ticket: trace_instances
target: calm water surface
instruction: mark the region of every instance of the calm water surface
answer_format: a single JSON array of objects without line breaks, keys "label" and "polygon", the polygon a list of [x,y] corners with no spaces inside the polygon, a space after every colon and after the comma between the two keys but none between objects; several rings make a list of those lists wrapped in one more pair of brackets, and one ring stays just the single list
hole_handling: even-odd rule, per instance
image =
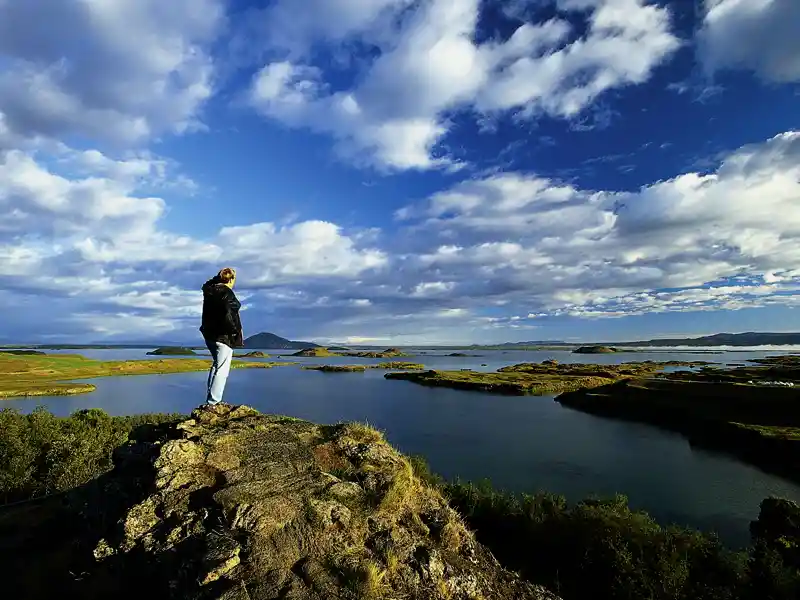
[{"label": "calm water surface", "polygon": [[[551,397],[513,397],[424,387],[405,382],[384,380],[382,371],[372,370],[363,373],[329,374],[282,367],[268,370],[238,370],[231,373],[225,399],[232,403],[245,403],[266,412],[290,415],[321,423],[355,420],[365,421],[385,431],[387,437],[401,452],[425,455],[433,470],[446,477],[473,480],[488,478],[499,488],[529,492],[541,489],[563,494],[573,501],[594,494],[626,493],[633,507],[647,510],[659,519],[717,531],[726,542],[735,545],[747,544],[749,521],[757,516],[759,502],[768,495],[779,495],[800,501],[800,487],[724,456],[691,448],[684,438],[649,426],[601,418],[562,407]],[[189,412],[204,399],[205,372],[170,375],[117,377],[92,380],[98,387],[95,392],[78,396],[11,400],[1,403],[28,412],[40,404],[63,416],[81,408],[99,407],[114,415],[153,412]],[[776,353],[772,351],[700,355],[670,353],[599,355],[575,355],[565,352],[485,351],[474,357],[452,358],[433,351],[410,359],[432,368],[493,370],[504,365],[555,358],[563,362],[615,363],[636,360],[706,360],[727,364]],[[145,350],[80,350],[87,357],[112,360],[146,358]],[[379,360],[344,358],[302,359],[297,363],[373,363]]]}]

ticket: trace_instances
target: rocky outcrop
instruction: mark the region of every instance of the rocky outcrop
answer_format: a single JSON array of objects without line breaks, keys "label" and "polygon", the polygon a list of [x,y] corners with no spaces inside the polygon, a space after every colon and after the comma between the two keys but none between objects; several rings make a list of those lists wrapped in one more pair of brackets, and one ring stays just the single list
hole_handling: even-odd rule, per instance
[{"label": "rocky outcrop", "polygon": [[438,492],[417,478],[409,461],[388,445],[380,433],[364,425],[320,426],[290,418],[262,415],[245,406],[200,407],[157,442],[120,447],[107,487],[111,492],[133,463],[146,473],[138,485],[138,500],[127,507],[115,527],[112,523],[94,546],[94,558],[105,579],[127,591],[148,597],[305,600],[403,598],[416,599],[555,600],[555,596],[503,569],[488,551],[479,544]]}]

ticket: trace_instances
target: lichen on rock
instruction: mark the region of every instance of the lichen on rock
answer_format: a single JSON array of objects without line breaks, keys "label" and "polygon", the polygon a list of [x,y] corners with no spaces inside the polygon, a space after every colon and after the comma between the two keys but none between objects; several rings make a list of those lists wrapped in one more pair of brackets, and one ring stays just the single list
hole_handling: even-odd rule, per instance
[{"label": "lichen on rock", "polygon": [[[222,405],[197,408],[191,418],[172,428],[167,439],[154,442],[148,452],[120,452],[118,456],[133,457],[150,473],[145,493],[126,510],[118,528],[112,524],[98,536],[94,554],[98,568],[136,593],[179,598],[271,599],[288,598],[300,600],[398,598],[445,599],[555,599],[548,591],[520,580],[518,576],[502,568],[490,553],[478,543],[440,493],[417,478],[409,460],[392,448],[378,431],[359,424],[320,426],[304,421],[257,413],[253,408]],[[120,464],[111,476],[125,477],[125,465]]]}]

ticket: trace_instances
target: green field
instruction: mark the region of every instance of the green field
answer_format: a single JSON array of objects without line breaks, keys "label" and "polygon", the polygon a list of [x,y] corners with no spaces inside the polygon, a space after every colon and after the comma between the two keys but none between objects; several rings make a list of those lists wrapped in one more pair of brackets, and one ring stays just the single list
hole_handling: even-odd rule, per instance
[{"label": "green field", "polygon": [[[76,354],[38,355],[20,355],[0,353],[0,398],[35,396],[68,395],[90,392],[96,389],[94,385],[87,383],[74,383],[75,380],[124,375],[151,375],[203,371],[209,369],[211,360],[199,359],[162,359],[115,361],[101,361],[89,359]],[[231,368],[269,368],[290,363],[240,361],[234,360]]]}]

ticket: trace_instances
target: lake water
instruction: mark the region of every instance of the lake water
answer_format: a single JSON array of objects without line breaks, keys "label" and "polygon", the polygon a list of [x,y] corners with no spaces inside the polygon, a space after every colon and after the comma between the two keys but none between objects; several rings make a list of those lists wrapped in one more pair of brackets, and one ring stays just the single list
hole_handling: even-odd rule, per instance
[{"label": "lake water", "polygon": [[[720,454],[691,448],[685,438],[646,425],[622,422],[584,414],[555,403],[552,396],[519,397],[423,387],[408,382],[384,380],[382,370],[369,370],[363,373],[328,374],[291,367],[232,371],[225,394],[225,401],[250,405],[264,412],[289,415],[321,423],[357,420],[367,422],[384,431],[388,440],[404,453],[424,455],[433,470],[448,478],[471,480],[490,479],[496,487],[523,492],[546,490],[563,494],[572,502],[593,494],[610,495],[620,491],[629,497],[631,506],[646,510],[660,520],[717,531],[725,542],[736,546],[748,543],[748,523],[757,516],[759,503],[766,496],[777,495],[800,501],[800,487]],[[98,386],[95,392],[76,396],[6,400],[0,404],[27,412],[42,404],[61,416],[79,409],[97,407],[115,415],[154,412],[189,412],[204,399],[206,372],[169,375],[116,377],[90,380]],[[636,360],[704,360],[728,364],[777,353],[773,351],[734,352],[719,354],[647,353],[603,355],[575,355],[567,352],[479,351],[480,356],[456,358],[429,351],[409,359],[431,368],[493,370],[506,365],[555,358],[562,362],[615,363]],[[112,360],[147,358],[144,350],[87,350],[79,352],[87,357]],[[337,358],[291,358],[301,364],[370,364],[380,360]],[[272,358],[284,351],[272,351]]]}]

